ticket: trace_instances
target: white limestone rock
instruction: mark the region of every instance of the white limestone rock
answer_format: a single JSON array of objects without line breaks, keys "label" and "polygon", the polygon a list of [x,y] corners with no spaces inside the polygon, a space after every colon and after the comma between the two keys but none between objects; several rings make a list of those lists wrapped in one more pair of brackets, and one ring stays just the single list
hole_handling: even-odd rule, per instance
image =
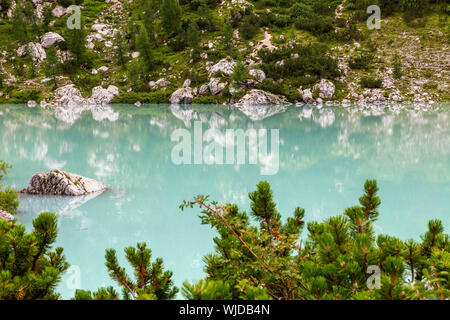
[{"label": "white limestone rock", "polygon": [[180,88],[173,92],[173,93],[170,99],[170,103],[173,104],[191,104],[194,97],[193,91],[192,88]]},{"label": "white limestone rock", "polygon": [[219,72],[224,76],[231,76],[233,72],[236,65],[236,62],[235,62],[228,57],[221,60],[213,66],[207,67],[207,70],[211,76]]},{"label": "white limestone rock", "polygon": [[31,55],[34,61],[42,62],[42,61],[46,59],[46,53],[44,49],[40,43],[35,43],[31,42],[26,45],[21,46],[17,49],[17,53],[19,57],[25,57],[28,53],[28,51]]},{"label": "white limestone rock", "polygon": [[330,99],[334,96],[335,90],[335,86],[331,81],[324,79],[322,79],[319,83],[314,86],[313,89],[314,91],[317,90],[319,91],[319,97],[323,99]]},{"label": "white limestone rock", "polygon": [[251,69],[249,72],[249,73],[256,81],[260,83],[264,81],[266,79],[266,75],[263,70],[257,69]]},{"label": "white limestone rock", "polygon": [[55,44],[60,42],[64,42],[65,40],[62,36],[57,33],[53,32],[46,32],[41,38],[41,45],[44,49],[48,49],[49,48]]},{"label": "white limestone rock", "polygon": [[208,86],[210,91],[212,95],[216,95],[220,93],[227,85],[229,83],[225,82],[220,82],[220,78],[211,78],[209,83]]},{"label": "white limestone rock", "polygon": [[59,170],[53,170],[48,173],[39,172],[33,176],[27,188],[22,190],[21,193],[43,195],[55,195],[76,196],[80,196],[95,193],[100,193],[106,190],[106,188],[101,182],[75,174]]},{"label": "white limestone rock", "polygon": [[63,7],[58,5],[58,6],[55,7],[52,11],[53,16],[58,18],[63,16],[66,15],[67,11],[67,9]]}]

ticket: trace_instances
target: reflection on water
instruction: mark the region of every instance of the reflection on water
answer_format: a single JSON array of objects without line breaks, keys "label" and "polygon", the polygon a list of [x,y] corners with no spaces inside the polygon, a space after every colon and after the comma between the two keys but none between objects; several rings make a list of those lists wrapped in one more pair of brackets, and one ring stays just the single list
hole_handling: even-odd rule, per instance
[{"label": "reflection on water", "polygon": [[[112,190],[103,194],[77,198],[30,196],[22,198],[18,219],[30,228],[33,217],[41,211],[54,211],[60,214],[58,244],[64,247],[69,262],[80,267],[82,288],[91,290],[101,286],[111,285],[104,266],[104,249],[113,247],[121,252],[124,247],[143,241],[149,242],[155,256],[162,256],[167,267],[174,271],[176,281],[193,280],[202,277],[201,257],[212,250],[212,231],[199,223],[196,211],[181,212],[177,209],[180,202],[200,193],[207,193],[217,200],[235,202],[247,209],[248,204],[247,193],[263,178],[272,184],[280,213],[287,217],[298,204],[306,208],[307,220],[318,219],[341,213],[346,207],[356,204],[365,178],[378,178],[382,200],[381,215],[375,231],[395,234],[402,238],[417,237],[424,232],[428,219],[439,218],[449,227],[450,187],[450,107],[446,105],[412,105],[333,107],[293,107],[270,106],[235,109],[227,106],[174,106],[156,105],[138,108],[134,106],[118,106],[58,108],[55,112],[23,106],[0,106],[0,158],[15,165],[3,183],[19,188],[25,188],[33,173],[58,168],[100,180]],[[280,170],[275,176],[261,176],[259,165],[199,165],[177,166],[171,163],[171,150],[175,143],[170,141],[170,134],[177,128],[193,129],[192,123],[201,120],[205,129],[214,128],[224,133],[227,128],[280,129]],[[66,286],[66,275],[59,289],[67,299],[73,295],[73,290]],[[219,134],[214,138],[221,141],[224,137]]]}]

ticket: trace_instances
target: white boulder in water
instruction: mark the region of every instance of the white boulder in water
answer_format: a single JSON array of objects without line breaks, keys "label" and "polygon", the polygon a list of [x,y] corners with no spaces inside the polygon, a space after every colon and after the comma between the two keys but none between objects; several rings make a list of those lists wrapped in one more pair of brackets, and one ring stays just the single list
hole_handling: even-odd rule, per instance
[{"label": "white boulder in water", "polygon": [[39,172],[33,176],[27,188],[22,190],[21,193],[44,195],[55,195],[76,196],[80,196],[95,193],[100,193],[106,190],[106,188],[101,182],[75,174],[59,170],[53,170],[48,173]]}]

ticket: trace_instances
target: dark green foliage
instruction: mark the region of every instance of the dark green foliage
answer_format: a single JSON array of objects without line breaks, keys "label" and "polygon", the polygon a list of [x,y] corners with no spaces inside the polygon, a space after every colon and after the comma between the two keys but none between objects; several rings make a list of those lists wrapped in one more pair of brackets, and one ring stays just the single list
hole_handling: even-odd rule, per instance
[{"label": "dark green foliage", "polygon": [[[134,270],[134,282],[129,276],[124,268],[119,265],[114,249],[107,249],[105,256],[107,269],[110,276],[122,289],[122,297],[126,300],[166,300],[174,298],[179,289],[173,286],[172,271],[164,271],[163,261],[160,257],[151,263],[151,250],[147,247],[145,243],[139,243],[134,247],[125,248],[125,252],[126,258]],[[101,288],[95,292],[92,297],[91,292],[79,290],[76,292],[75,299],[84,300],[115,300],[119,299],[119,294],[111,287],[106,288]]]},{"label": "dark green foliage", "polygon": [[57,0],[57,1],[61,6],[65,7],[69,7],[71,5],[79,5],[83,4],[84,0]]},{"label": "dark green foliage", "polygon": [[[328,49],[325,45],[317,44],[312,44],[303,46],[297,45],[293,47],[286,47],[276,50],[271,51],[267,50],[263,50],[259,51],[259,56],[262,58],[263,62],[262,68],[268,77],[275,79],[295,77],[294,78],[303,76],[306,74],[320,76],[326,78],[330,78],[338,76],[339,72],[336,60],[328,55]],[[284,60],[284,65],[277,65],[277,61]],[[293,57],[297,54],[298,58]]]},{"label": "dark green foliage", "polygon": [[52,46],[46,51],[47,56],[46,60],[44,62],[44,72],[47,77],[51,77],[53,85],[54,88],[58,87],[57,86],[56,76],[58,75],[60,71],[61,65],[58,58],[57,52],[54,46]]},{"label": "dark green foliage", "polygon": [[14,11],[13,10],[12,23],[12,29],[16,40],[17,40],[22,43],[24,43],[28,41],[29,40],[29,36],[27,28],[26,16],[25,15],[24,8],[20,5],[16,5],[16,7]]},{"label": "dark green foliage", "polygon": [[[10,86],[6,89],[9,91],[9,96],[10,96],[8,100],[3,100],[2,104],[3,103],[20,104],[26,104],[26,103],[31,100],[38,102],[40,102],[43,98],[43,96],[41,90],[35,89],[28,90],[20,88],[15,88]],[[0,101],[2,101],[2,97],[0,97]]]},{"label": "dark green foliage", "polygon": [[0,181],[3,177],[3,176],[7,174],[7,170],[13,167],[9,164],[5,162],[6,161],[0,159]]},{"label": "dark green foliage", "polygon": [[361,77],[360,83],[361,87],[366,88],[381,88],[382,82],[382,80],[377,78],[369,77],[363,77],[362,79]]},{"label": "dark green foliage", "polygon": [[239,87],[242,82],[246,79],[249,78],[249,72],[248,70],[240,60],[239,60],[236,65],[234,69],[233,73],[231,76],[231,78],[235,84],[236,87]]},{"label": "dark green foliage", "polygon": [[[271,188],[267,182],[260,182],[255,191],[249,194],[251,215],[260,227],[253,226],[248,215],[233,204],[220,205],[204,196],[196,196],[193,201],[182,203],[181,209],[198,205],[202,210],[201,221],[217,229],[218,235],[215,239],[215,252],[205,257],[207,277],[196,284],[184,283],[183,294],[187,299],[245,299],[249,297],[268,299],[369,299],[395,300],[400,299],[445,299],[450,297],[448,266],[450,259],[450,242],[440,220],[431,220],[420,244],[410,240],[404,242],[397,238],[385,235],[374,236],[373,223],[377,219],[380,200],[377,194],[378,188],[375,180],[366,180],[364,187],[364,193],[360,200],[360,205],[346,209],[344,214],[328,218],[321,222],[311,222],[307,224],[308,233],[305,244],[299,239],[304,223],[305,210],[296,207],[293,217],[282,223],[274,202]],[[374,268],[380,271],[379,283],[372,277]]]},{"label": "dark green foliage", "polygon": [[373,54],[369,53],[361,53],[361,54],[357,56],[350,59],[349,63],[349,67],[352,69],[365,70],[369,70],[372,62],[374,58]]},{"label": "dark green foliage", "polygon": [[153,50],[153,45],[151,42],[150,36],[148,34],[145,28],[141,28],[141,32],[138,37],[136,45],[138,50],[140,54],[140,58],[144,64],[145,65],[145,69],[148,71],[152,70],[155,66],[155,60]]},{"label": "dark green foliage", "polygon": [[393,75],[395,79],[399,79],[401,78],[403,74],[402,69],[402,63],[399,55],[397,54],[399,53],[395,53],[392,61],[393,71]]},{"label": "dark green foliage", "polygon": [[257,85],[257,88],[275,94],[279,95],[284,96],[291,102],[302,101],[302,97],[298,90],[297,91],[298,86],[291,85],[287,85],[283,83],[279,82],[275,82],[274,80],[269,78],[264,80],[263,82]]},{"label": "dark green foliage", "polygon": [[162,25],[165,32],[169,35],[175,34],[179,32],[181,28],[181,18],[182,10],[180,6],[176,0],[162,0],[161,9],[160,9],[162,21]]},{"label": "dark green foliage", "polygon": [[314,11],[309,7],[302,3],[296,3],[290,8],[289,12],[291,16],[291,17],[296,18],[302,17],[307,18],[311,17],[314,15]]},{"label": "dark green foliage", "polygon": [[246,15],[243,19],[243,21],[239,28],[239,32],[243,39],[248,40],[252,39],[259,31],[258,21],[255,15],[253,14],[248,14],[250,15]]},{"label": "dark green foliage", "polygon": [[126,104],[132,102],[136,102],[138,101],[142,103],[149,104],[164,104],[169,103],[169,99],[171,95],[171,91],[167,90],[162,91],[146,92],[123,92],[121,93],[113,99],[112,103],[122,104]]},{"label": "dark green foliage", "polygon": [[114,53],[115,59],[118,65],[121,66],[125,66],[126,63],[128,59],[126,55],[127,49],[126,43],[124,38],[122,34],[118,31],[114,40],[114,44],[116,48],[115,52]]},{"label": "dark green foliage", "polygon": [[[9,188],[4,189],[2,185],[0,185],[0,209],[2,209],[7,212],[11,214],[13,214],[17,213],[17,209],[19,204],[17,192],[13,189]],[[2,160],[0,160],[0,181],[3,177],[3,176],[7,174],[7,170],[11,168],[12,166]]]},{"label": "dark green foliage", "polygon": [[191,57],[195,60],[199,58],[201,49],[200,44],[201,41],[200,36],[200,31],[196,22],[192,21],[191,22],[188,27],[187,36],[187,43],[188,45],[191,49]]},{"label": "dark green foliage", "polygon": [[61,279],[61,274],[68,269],[68,265],[63,254],[63,248],[57,248],[53,251],[50,251],[57,235],[57,221],[56,214],[45,212],[33,220],[33,231],[27,234],[24,226],[13,223],[0,219],[0,300],[58,299],[59,295],[55,292],[55,288]]},{"label": "dark green foliage", "polygon": [[3,189],[1,185],[0,186],[0,208],[10,213],[11,214],[15,214],[17,213],[17,209],[19,205],[18,195],[14,189],[8,188]]},{"label": "dark green foliage", "polygon": [[314,15],[310,17],[299,17],[296,21],[294,26],[298,29],[305,30],[310,32],[314,35],[318,36],[329,32],[333,30],[333,18],[328,16],[324,17],[318,15]]},{"label": "dark green foliage", "polygon": [[224,24],[224,26],[222,32],[222,39],[221,41],[224,48],[230,53],[232,48],[233,34],[234,31],[229,22],[225,21]]},{"label": "dark green foliage", "polygon": [[82,20],[80,29],[72,29],[66,28],[64,35],[65,41],[67,48],[73,56],[73,62],[75,66],[79,66],[82,64],[86,63],[86,49],[85,45],[86,41],[86,35],[85,26]]}]

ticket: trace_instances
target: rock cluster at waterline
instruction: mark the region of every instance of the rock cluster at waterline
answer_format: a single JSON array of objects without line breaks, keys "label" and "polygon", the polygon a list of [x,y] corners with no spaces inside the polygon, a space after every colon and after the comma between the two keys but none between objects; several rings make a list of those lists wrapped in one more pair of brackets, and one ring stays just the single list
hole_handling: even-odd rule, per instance
[{"label": "rock cluster at waterline", "polygon": [[3,220],[9,221],[9,222],[14,220],[14,216],[7,212],[2,209],[2,207],[0,207],[0,219],[5,219]]},{"label": "rock cluster at waterline", "polygon": [[48,173],[39,172],[33,176],[27,188],[22,190],[21,193],[40,195],[54,195],[75,196],[79,196],[106,191],[106,187],[101,182],[75,174],[59,170],[53,170]]}]

